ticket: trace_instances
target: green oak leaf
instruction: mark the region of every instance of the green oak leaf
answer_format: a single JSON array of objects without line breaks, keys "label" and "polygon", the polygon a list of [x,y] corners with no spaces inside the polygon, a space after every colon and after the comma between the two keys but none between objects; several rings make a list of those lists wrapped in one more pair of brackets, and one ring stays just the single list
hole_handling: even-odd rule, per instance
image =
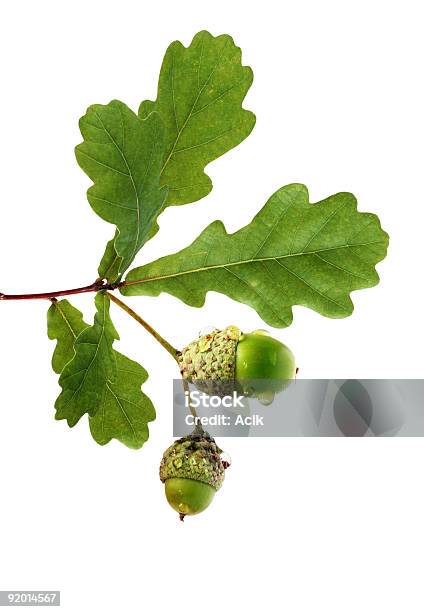
[{"label": "green oak leaf", "polygon": [[177,40],[169,46],[164,58],[159,80],[157,100],[141,102],[138,118],[123,102],[113,101],[106,106],[94,104],[80,120],[80,129],[85,141],[76,147],[77,162],[95,183],[87,192],[89,203],[99,216],[117,226],[114,238],[109,242],[98,269],[99,275],[112,283],[116,282],[129,267],[138,251],[158,230],[157,217],[166,206],[194,202],[206,196],[212,189],[211,179],[204,172],[206,165],[237,145],[249,135],[256,120],[252,112],[242,109],[242,103],[253,79],[251,68],[241,65],[241,52],[229,35],[214,37],[205,30],[197,34],[187,49]]},{"label": "green oak leaf", "polygon": [[127,286],[120,288],[123,295],[143,295],[156,296],[164,291],[195,307],[202,307],[208,291],[220,292],[255,309],[265,322],[275,327],[286,327],[292,323],[292,306],[299,305],[309,307],[326,316],[336,318],[349,316],[354,309],[349,292],[376,285],[380,281],[374,266],[386,256],[388,236],[381,228],[378,217],[372,214],[358,212],[355,196],[348,193],[339,193],[315,204],[310,204],[307,188],[299,183],[280,188],[268,201],[251,223],[233,234],[228,234],[220,220],[210,224],[191,245],[179,252],[133,270],[126,277]]},{"label": "green oak leaf", "polygon": [[113,342],[119,338],[111,320],[109,312],[110,304],[109,299],[105,293],[98,293],[95,298],[96,310],[94,325],[87,328],[78,335],[74,343],[75,356],[65,367],[60,376],[59,381],[62,391],[56,402],[56,419],[66,419],[72,428],[86,412],[93,417],[103,402],[106,384],[109,381],[114,382],[116,378],[116,356],[113,347]]},{"label": "green oak leaf", "polygon": [[55,373],[60,374],[64,368],[73,358],[75,354],[74,345],[77,338],[88,326],[83,320],[83,316],[81,312],[71,305],[69,301],[64,299],[64,300],[53,302],[48,311],[47,319],[49,339],[58,341],[52,358],[52,367]]},{"label": "green oak leaf", "polygon": [[[139,449],[148,438],[148,422],[155,420],[155,411],[152,402],[141,390],[141,386],[148,378],[147,372],[138,364],[122,354],[113,350],[116,361],[116,375],[114,383],[108,380],[104,383],[99,406],[95,415],[89,417],[90,430],[93,437],[99,444],[104,445],[114,438],[134,449]],[[50,339],[57,340],[52,362],[53,368],[56,373],[60,373],[63,369],[75,356],[75,341],[84,330],[90,329],[89,325],[83,321],[82,313],[66,300],[62,300],[53,303],[48,312],[48,335]]]},{"label": "green oak leaf", "polygon": [[92,208],[101,218],[117,226],[115,237],[108,245],[99,269],[100,275],[113,281],[128,268],[138,252],[151,235],[158,215],[164,206],[168,190],[160,185],[160,171],[163,166],[165,150],[165,135],[162,121],[157,113],[152,113],[142,120],[122,102],[115,100],[106,105],[92,105],[80,121],[80,128],[84,141],[75,148],[78,163],[94,183],[87,191],[87,197]]},{"label": "green oak leaf", "polygon": [[229,35],[213,36],[205,30],[195,35],[189,47],[185,48],[178,40],[168,47],[163,61],[159,79],[157,98],[155,102],[147,101],[142,102],[139,109],[139,117],[146,118],[153,110],[159,113],[166,127],[166,156],[161,172],[161,184],[170,187],[166,205],[184,204],[196,201],[206,196],[212,189],[211,179],[204,172],[205,166],[243,141],[251,132],[255,123],[255,114],[242,108],[242,103],[253,80],[252,68],[241,65],[241,52]]},{"label": "green oak leaf", "polygon": [[93,437],[99,444],[103,445],[107,443],[113,438],[117,439],[130,448],[139,449],[149,438],[148,422],[155,420],[155,411],[151,400],[141,391],[140,387],[148,378],[146,370],[140,365],[120,353],[116,352],[116,383],[107,382],[102,403],[95,416],[89,416],[90,431]]}]

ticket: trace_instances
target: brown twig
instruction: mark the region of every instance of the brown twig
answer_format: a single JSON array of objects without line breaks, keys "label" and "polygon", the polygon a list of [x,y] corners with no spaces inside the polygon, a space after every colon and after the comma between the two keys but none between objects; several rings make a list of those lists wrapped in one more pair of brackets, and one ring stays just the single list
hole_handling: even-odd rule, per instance
[{"label": "brown twig", "polygon": [[92,292],[97,292],[103,290],[111,291],[122,286],[122,284],[112,285],[108,283],[105,279],[98,279],[90,285],[77,288],[41,293],[17,294],[5,294],[0,292],[0,300],[27,300],[46,299],[50,300],[54,298],[71,295]]}]

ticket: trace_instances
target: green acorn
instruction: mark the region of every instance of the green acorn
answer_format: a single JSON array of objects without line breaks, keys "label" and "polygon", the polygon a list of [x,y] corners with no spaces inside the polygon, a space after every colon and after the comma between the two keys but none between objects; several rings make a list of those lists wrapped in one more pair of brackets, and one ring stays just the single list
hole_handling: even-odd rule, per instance
[{"label": "green acorn", "polygon": [[203,511],[210,505],[216,492],[222,485],[224,478],[224,472],[228,464],[221,459],[221,451],[211,436],[202,430],[196,430],[190,435],[179,439],[165,451],[160,466],[160,479],[165,485],[165,492],[167,500],[173,509],[179,513],[181,521],[187,515],[194,515]]},{"label": "green acorn", "polygon": [[245,395],[257,398],[265,404],[271,403],[275,394],[284,389],[296,373],[295,359],[293,354],[287,346],[272,337],[264,330],[259,330],[249,333],[242,333],[235,325],[222,330],[216,330],[199,338],[188,345],[181,353],[179,363],[183,378],[195,384],[198,389],[207,393],[222,396],[230,394],[235,390],[240,391]]}]

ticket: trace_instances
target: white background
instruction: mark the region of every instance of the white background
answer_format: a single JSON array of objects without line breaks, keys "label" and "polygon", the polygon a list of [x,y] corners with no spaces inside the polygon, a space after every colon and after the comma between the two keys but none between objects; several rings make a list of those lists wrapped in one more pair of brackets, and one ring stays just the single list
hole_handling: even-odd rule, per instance
[{"label": "white background", "polygon": [[[242,145],[207,168],[215,186],[211,196],[195,204],[167,210],[160,218],[161,231],[136,260],[146,262],[187,245],[209,221],[221,217],[231,232],[246,224],[279,186],[297,180],[308,185],[313,202],[343,189],[356,193],[360,210],[376,212],[392,238],[388,258],[378,266],[380,286],[354,294],[355,312],[349,319],[331,320],[297,307],[292,328],[274,332],[296,353],[301,377],[423,377],[422,287],[423,163],[422,19],[420,2],[362,1],[198,2],[16,1],[2,4],[0,19],[1,95],[1,198],[0,291],[52,290],[93,282],[99,257],[114,230],[91,212],[84,194],[90,183],[74,161],[73,146],[80,141],[77,121],[88,105],[119,98],[136,110],[141,99],[154,98],[159,67],[167,44],[178,37],[186,46],[199,29],[232,34],[256,77],[244,105],[258,115],[254,132]],[[85,419],[71,431],[63,421],[55,423],[53,405],[59,389],[49,364],[53,346],[45,334],[46,302],[0,303],[0,589],[62,589],[63,610],[126,611],[182,608],[309,611],[423,611],[424,601],[422,586],[424,444],[422,439],[221,439],[234,461],[224,486],[207,513],[180,524],[164,499],[157,468],[163,451],[171,442],[171,379],[177,374],[171,359],[136,324],[113,306],[113,317],[121,335],[120,349],[146,366],[151,376],[145,387],[159,412],[146,447],[137,453],[115,442],[101,448],[91,439]],[[188,342],[206,325],[237,324],[247,330],[264,326],[255,312],[220,295],[210,294],[203,309],[191,309],[170,296],[127,300],[178,347]],[[76,296],[72,302],[92,317],[91,296]]]}]

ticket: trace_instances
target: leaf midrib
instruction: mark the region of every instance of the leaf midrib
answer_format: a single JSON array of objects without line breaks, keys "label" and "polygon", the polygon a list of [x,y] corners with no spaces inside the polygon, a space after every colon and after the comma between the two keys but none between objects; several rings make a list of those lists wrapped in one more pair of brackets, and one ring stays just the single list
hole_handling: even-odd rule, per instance
[{"label": "leaf midrib", "polygon": [[172,278],[176,278],[190,274],[200,273],[216,269],[226,269],[226,268],[254,263],[270,261],[277,261],[293,257],[299,257],[307,255],[314,255],[344,248],[350,248],[362,246],[368,246],[374,244],[382,244],[381,240],[362,243],[360,243],[341,245],[324,249],[320,249],[313,251],[298,252],[279,256],[246,259],[233,262],[217,264],[182,271],[175,273],[146,278],[133,281],[126,281],[124,286],[129,286],[144,283],[155,282]]},{"label": "leaf midrib", "polygon": [[77,389],[73,393],[72,395],[61,410],[65,410],[73,400],[76,395],[79,394],[84,385],[88,373],[97,357],[102,342],[106,327],[106,301],[104,298],[103,303],[103,324],[101,329],[101,333],[97,345],[95,352],[89,364],[85,370],[84,375]]},{"label": "leaf midrib", "polygon": [[[176,113],[175,104],[175,98],[173,85],[174,81],[174,64],[175,54],[172,50],[171,87],[172,87],[172,94],[174,114],[177,130],[177,134],[174,143],[168,156],[164,163],[160,173],[161,177],[176,150],[176,147],[184,131],[193,115],[194,110],[196,105],[199,100],[202,93],[216,71],[221,61],[224,50],[227,45],[228,39],[225,40],[219,53],[218,60],[203,84],[201,88],[199,88],[196,96],[188,114],[181,128],[179,130]],[[202,39],[202,44],[200,58],[199,57],[198,76],[200,72],[200,63],[203,52],[204,39]]]},{"label": "leaf midrib", "polygon": [[[136,227],[137,225],[136,236],[134,242],[134,247],[133,252],[131,257],[133,258],[135,253],[137,249],[137,244],[139,239],[140,229],[140,203],[138,190],[136,187],[132,171],[128,163],[126,156],[105,125],[99,114],[95,111],[96,116],[100,122],[104,130],[113,143],[120,154],[128,171],[128,176],[129,176],[136,200],[137,222]],[[124,122],[122,114],[122,110],[119,106],[119,111],[123,128],[124,131]]]},{"label": "leaf midrib", "polygon": [[54,302],[54,305],[56,309],[57,309],[68,328],[74,340],[78,337],[72,326],[69,319],[66,316],[59,304],[59,302]]}]

